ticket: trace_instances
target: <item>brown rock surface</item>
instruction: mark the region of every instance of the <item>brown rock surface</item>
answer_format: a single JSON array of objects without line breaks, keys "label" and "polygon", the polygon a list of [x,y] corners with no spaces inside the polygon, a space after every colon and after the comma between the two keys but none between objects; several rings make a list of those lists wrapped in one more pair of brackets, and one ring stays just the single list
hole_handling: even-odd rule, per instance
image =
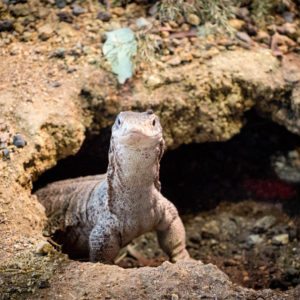
[{"label": "brown rock surface", "polygon": [[[42,207],[30,193],[32,181],[62,158],[76,153],[83,142],[85,130],[97,131],[111,124],[116,113],[123,109],[145,109],[152,106],[161,117],[169,148],[185,143],[227,140],[240,131],[244,121],[244,112],[253,107],[295,132],[299,133],[297,113],[298,86],[290,72],[285,73],[286,61],[282,65],[266,50],[248,51],[239,50],[219,54],[204,63],[195,59],[192,63],[148,71],[161,77],[161,83],[152,87],[147,87],[147,70],[142,78],[136,78],[123,87],[119,87],[114,76],[96,67],[78,64],[78,71],[72,72],[60,61],[49,59],[49,49],[43,46],[33,48],[29,45],[15,44],[13,57],[9,54],[11,49],[1,50],[0,73],[1,80],[0,87],[1,132],[22,133],[28,144],[22,149],[11,148],[11,159],[0,159],[1,178],[0,187],[0,231],[1,237],[0,258],[0,294],[7,298],[19,298],[33,292],[32,299],[45,298],[74,298],[101,299],[108,297],[115,299],[127,298],[146,299],[194,299],[202,296],[207,298],[248,299],[266,298],[271,299],[293,299],[282,293],[266,290],[256,292],[233,285],[224,274],[212,265],[203,265],[198,262],[184,262],[174,265],[166,263],[157,268],[124,269],[114,266],[86,263],[72,262],[57,254],[50,253],[42,256],[35,250],[43,239],[42,230],[45,217]],[[293,59],[299,60],[296,54]],[[297,69],[293,74],[297,77]]]}]

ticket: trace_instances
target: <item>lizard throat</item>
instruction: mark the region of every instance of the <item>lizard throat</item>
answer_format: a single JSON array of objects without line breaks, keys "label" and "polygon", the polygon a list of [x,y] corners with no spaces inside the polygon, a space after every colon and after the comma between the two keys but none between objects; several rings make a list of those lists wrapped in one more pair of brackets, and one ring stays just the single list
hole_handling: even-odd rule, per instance
[{"label": "lizard throat", "polygon": [[120,144],[115,144],[112,138],[109,159],[108,176],[110,179],[113,190],[128,191],[133,191],[137,189],[147,189],[153,186],[153,185],[159,189],[160,186],[159,181],[159,162],[161,157],[163,144],[161,143],[152,147],[146,148],[140,147],[130,147]]}]

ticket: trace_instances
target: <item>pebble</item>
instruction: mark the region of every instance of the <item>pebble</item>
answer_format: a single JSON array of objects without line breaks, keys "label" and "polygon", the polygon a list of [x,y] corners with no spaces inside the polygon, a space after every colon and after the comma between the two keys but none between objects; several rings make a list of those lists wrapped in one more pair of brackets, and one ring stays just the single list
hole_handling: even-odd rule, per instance
[{"label": "pebble", "polygon": [[10,150],[6,148],[5,149],[4,148],[2,152],[4,157],[4,158],[9,159],[10,157]]},{"label": "pebble", "polygon": [[86,13],[86,9],[82,7],[77,4],[74,4],[72,8],[72,11],[73,15],[78,16],[82,14]]},{"label": "pebble", "polygon": [[112,14],[114,14],[119,17],[123,16],[125,12],[124,8],[123,8],[119,6],[118,6],[116,7],[115,7],[110,10]]},{"label": "pebble", "polygon": [[230,26],[238,31],[241,31],[245,24],[245,21],[238,19],[230,19],[232,20],[228,20],[230,21],[228,22]]},{"label": "pebble", "polygon": [[240,31],[236,33],[236,37],[242,41],[248,43],[248,44],[252,44],[253,42],[250,36],[245,32],[242,32]]},{"label": "pebble", "polygon": [[55,3],[58,8],[64,8],[66,5],[66,1],[64,0],[55,0]]},{"label": "pebble", "polygon": [[14,29],[13,22],[10,20],[0,20],[0,32],[9,31],[13,31]]},{"label": "pebble", "polygon": [[65,48],[58,48],[56,49],[51,53],[49,57],[52,58],[64,58],[65,56]]},{"label": "pebble", "polygon": [[148,26],[152,24],[146,19],[141,17],[142,18],[138,18],[136,21],[136,24],[138,28],[148,27]]},{"label": "pebble", "polygon": [[219,225],[217,221],[213,220],[204,224],[204,225],[201,230],[202,236],[204,238],[210,238],[217,237],[219,235],[220,231]]},{"label": "pebble", "polygon": [[61,12],[57,13],[57,17],[58,16],[60,22],[64,22],[69,23],[71,24],[73,21],[73,17],[70,12],[64,11],[65,12]]},{"label": "pebble", "polygon": [[14,134],[13,141],[13,145],[17,147],[18,148],[23,148],[27,143],[24,138],[21,134],[16,134],[15,136]]},{"label": "pebble", "polygon": [[276,218],[273,216],[265,216],[258,220],[257,220],[255,224],[254,225],[253,231],[257,233],[261,233],[265,232],[273,226],[276,222]]},{"label": "pebble", "polygon": [[194,26],[198,26],[199,25],[201,21],[199,17],[197,15],[193,14],[189,14],[186,19],[188,23]]},{"label": "pebble", "polygon": [[107,12],[101,11],[97,14],[97,19],[98,19],[104,22],[108,22],[111,18],[111,14]]},{"label": "pebble", "polygon": [[283,17],[285,21],[289,23],[293,23],[295,16],[296,15],[292,12],[286,11],[283,13]]},{"label": "pebble", "polygon": [[45,241],[43,241],[39,243],[36,247],[35,253],[36,252],[38,254],[42,255],[46,255],[52,252],[53,251],[53,247],[47,242]]},{"label": "pebble", "polygon": [[52,35],[53,37],[54,32],[50,24],[46,24],[38,28],[38,35],[40,39],[44,41],[48,40]]},{"label": "pebble", "polygon": [[287,234],[281,234],[274,236],[272,239],[272,244],[277,245],[285,245],[289,243],[289,235]]},{"label": "pebble", "polygon": [[181,64],[181,58],[179,56],[175,56],[166,62],[168,63],[168,64],[172,66],[176,66],[180,64]]},{"label": "pebble", "polygon": [[263,238],[260,235],[256,234],[252,234],[248,236],[247,241],[246,241],[248,245],[255,245],[259,244],[263,242]]}]

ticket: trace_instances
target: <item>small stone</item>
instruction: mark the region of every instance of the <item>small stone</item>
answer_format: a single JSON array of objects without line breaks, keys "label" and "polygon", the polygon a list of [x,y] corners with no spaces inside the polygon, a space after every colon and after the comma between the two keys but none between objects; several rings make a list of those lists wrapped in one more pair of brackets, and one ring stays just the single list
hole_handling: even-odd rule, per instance
[{"label": "small stone", "polygon": [[73,17],[70,12],[64,11],[65,12],[61,12],[57,13],[57,17],[58,16],[60,22],[64,22],[69,23],[71,24],[73,21]]},{"label": "small stone", "polygon": [[156,75],[151,75],[147,78],[146,83],[146,85],[152,88],[155,88],[159,86],[163,83],[162,78],[161,80],[160,76]]},{"label": "small stone", "polygon": [[283,13],[283,17],[285,21],[289,23],[293,23],[295,16],[296,15],[292,12],[286,11]]},{"label": "small stone", "polygon": [[10,157],[10,150],[6,148],[4,150],[3,148],[2,154],[3,152],[3,156],[5,159],[9,159]]},{"label": "small stone", "polygon": [[41,281],[40,281],[38,285],[39,289],[43,289],[51,287],[50,286],[50,284],[48,280],[43,280]]},{"label": "small stone", "polygon": [[171,300],[179,300],[179,296],[176,294],[172,294],[171,296]]},{"label": "small stone", "polygon": [[43,256],[53,252],[54,249],[53,248],[47,241],[41,241],[36,247],[36,248],[35,252],[40,255],[44,255]]},{"label": "small stone", "polygon": [[66,5],[66,1],[64,0],[55,0],[55,3],[58,8],[60,8],[60,9],[65,7]]},{"label": "small stone", "polygon": [[264,43],[269,45],[271,40],[271,38],[269,34],[267,32],[263,31],[259,30],[261,31],[258,31],[256,38],[257,41],[260,42]]},{"label": "small stone", "polygon": [[247,7],[242,7],[238,9],[236,13],[237,17],[240,19],[247,20],[249,16],[249,11]]},{"label": "small stone", "polygon": [[115,7],[111,9],[111,13],[117,15],[115,16],[121,17],[125,12],[124,8],[118,6],[116,7]]},{"label": "small stone", "polygon": [[24,31],[24,26],[22,25],[18,22],[16,22],[15,25],[15,31],[19,33],[20,34],[22,34]]},{"label": "small stone", "polygon": [[172,66],[176,66],[180,64],[181,64],[181,58],[179,56],[175,56],[166,62],[168,63],[168,64]]},{"label": "small stone", "polygon": [[241,31],[243,28],[245,24],[245,21],[238,19],[230,19],[228,23],[229,23],[230,26],[238,31]]},{"label": "small stone", "polygon": [[152,24],[146,19],[141,17],[142,18],[138,18],[136,21],[136,24],[138,28],[148,27],[148,26]]},{"label": "small stone", "polygon": [[53,30],[50,24],[46,24],[38,28],[38,34],[40,39],[44,41],[48,40],[51,36],[53,36],[54,31]]},{"label": "small stone", "polygon": [[265,216],[258,220],[257,220],[255,224],[254,225],[253,231],[257,233],[261,233],[265,232],[273,226],[276,222],[276,218],[273,216]]},{"label": "small stone", "polygon": [[275,236],[274,236],[272,240],[272,244],[277,245],[285,245],[289,243],[289,235],[287,234],[280,234]]},{"label": "small stone", "polygon": [[215,238],[219,235],[220,231],[220,228],[218,222],[214,220],[213,220],[204,224],[204,225],[201,230],[202,237],[205,238]]},{"label": "small stone", "polygon": [[82,14],[86,13],[86,9],[82,7],[77,4],[74,4],[72,8],[72,11],[73,15],[78,16]]},{"label": "small stone", "polygon": [[157,14],[159,6],[157,1],[156,3],[149,8],[148,13],[150,16],[153,16]]},{"label": "small stone", "polygon": [[65,56],[65,48],[58,48],[56,49],[51,53],[49,57],[52,58],[64,58]]},{"label": "small stone", "polygon": [[10,13],[15,17],[24,17],[30,14],[30,10],[28,4],[16,4],[18,5],[11,6],[10,9]]},{"label": "small stone", "polygon": [[252,44],[253,42],[250,36],[245,32],[242,32],[240,31],[236,33],[237,38],[240,40],[249,44]]},{"label": "small stone", "polygon": [[199,25],[201,21],[200,19],[197,15],[193,14],[189,14],[186,19],[187,19],[187,22],[192,25],[194,26],[198,26]]},{"label": "small stone", "polygon": [[248,245],[255,245],[259,244],[263,242],[263,238],[260,235],[256,234],[252,234],[248,236],[247,241],[246,241]]},{"label": "small stone", "polygon": [[10,20],[0,20],[0,32],[9,31],[7,32],[12,31],[14,30],[13,22]]},{"label": "small stone", "polygon": [[13,141],[13,145],[17,147],[18,148],[23,148],[27,143],[24,138],[21,134],[16,134],[15,136],[14,134]]},{"label": "small stone", "polygon": [[111,14],[107,12],[101,11],[97,14],[97,19],[98,19],[104,22],[108,22],[111,18]]}]

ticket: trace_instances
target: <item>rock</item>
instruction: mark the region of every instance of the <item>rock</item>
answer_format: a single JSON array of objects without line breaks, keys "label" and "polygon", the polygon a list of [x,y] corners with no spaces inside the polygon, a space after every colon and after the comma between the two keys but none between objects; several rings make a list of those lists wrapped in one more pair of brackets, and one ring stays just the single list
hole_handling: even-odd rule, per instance
[{"label": "rock", "polygon": [[6,20],[0,20],[0,32],[9,31],[7,32],[12,31],[14,30],[13,20],[12,22],[12,20],[8,20],[8,19]]},{"label": "rock", "polygon": [[49,56],[51,58],[64,58],[65,56],[65,48],[58,48],[54,50]]},{"label": "rock", "polygon": [[150,75],[150,76],[146,78],[146,85],[152,88],[156,88],[163,84],[163,81],[161,77],[155,74],[154,74]]},{"label": "rock", "polygon": [[250,244],[250,246],[259,244],[263,242],[263,238],[260,235],[256,234],[252,234],[250,235],[249,235],[246,241],[249,246]]},{"label": "rock", "polygon": [[138,28],[148,27],[148,26],[152,24],[146,19],[144,18],[139,18],[136,20],[136,24]]},{"label": "rock", "polygon": [[291,38],[296,38],[298,33],[297,30],[298,28],[296,24],[294,23],[285,23],[281,26],[277,27],[277,29],[279,33],[287,36]]},{"label": "rock", "polygon": [[72,8],[72,11],[73,15],[78,16],[82,14],[86,13],[86,9],[82,7],[77,4],[74,4]]},{"label": "rock", "polygon": [[167,61],[168,64],[172,66],[176,66],[181,64],[181,60],[179,56],[175,56],[173,57]]},{"label": "rock", "polygon": [[247,21],[249,17],[249,11],[247,7],[242,7],[238,9],[236,13],[236,14],[239,19],[243,19],[243,20]]},{"label": "rock", "polygon": [[22,25],[18,22],[16,22],[15,25],[15,31],[19,33],[20,34],[22,34],[24,31],[24,26]]},{"label": "rock", "polygon": [[276,223],[276,219],[275,217],[270,215],[271,216],[265,216],[258,220],[256,222],[254,225],[253,231],[257,233],[261,233],[265,232],[269,229]]},{"label": "rock", "polygon": [[10,13],[15,17],[24,17],[30,14],[30,10],[28,4],[16,4],[18,5],[11,6],[10,9]]},{"label": "rock", "polygon": [[53,248],[48,242],[45,241],[43,241],[39,243],[36,247],[36,248],[35,252],[40,255],[47,255],[55,250]]},{"label": "rock", "polygon": [[241,31],[243,28],[245,24],[245,21],[238,19],[230,19],[228,23],[229,23],[229,25],[238,31]]},{"label": "rock", "polygon": [[48,40],[49,38],[53,36],[54,32],[52,26],[50,24],[46,24],[38,28],[38,35],[41,40],[44,41]]},{"label": "rock", "polygon": [[59,19],[60,22],[63,22],[70,23],[70,25],[73,21],[73,17],[71,13],[66,11],[62,12],[57,13],[57,15]]},{"label": "rock", "polygon": [[272,244],[277,245],[285,245],[289,243],[289,235],[284,233],[285,234],[280,234],[273,237],[272,240]]},{"label": "rock", "polygon": [[16,134],[13,138],[13,145],[17,147],[18,148],[22,148],[27,144],[24,138],[21,134]]},{"label": "rock", "polygon": [[260,30],[257,33],[256,40],[259,42],[264,43],[268,45],[270,45],[271,39],[270,35],[267,32]]},{"label": "rock", "polygon": [[58,8],[64,8],[66,5],[66,1],[64,0],[55,0],[55,3]]},{"label": "rock", "polygon": [[292,12],[286,11],[283,13],[283,17],[285,21],[289,23],[293,23],[295,16],[296,15]]},{"label": "rock", "polygon": [[214,220],[208,222],[202,227],[201,232],[203,238],[217,238],[220,233],[220,230],[218,222]]},{"label": "rock", "polygon": [[9,159],[10,157],[10,150],[6,148],[4,150],[3,148],[2,154],[3,152],[3,156],[5,159]]},{"label": "rock", "polygon": [[108,22],[111,18],[111,14],[107,12],[101,11],[97,14],[97,19],[98,19],[104,22]]},{"label": "rock", "polygon": [[251,44],[249,45],[253,44],[253,41],[249,35],[245,32],[242,32],[240,31],[236,33],[236,37],[240,40],[247,43],[247,44]]},{"label": "rock", "polygon": [[199,17],[197,15],[193,14],[189,14],[186,19],[188,23],[194,26],[198,26],[199,25],[201,21]]},{"label": "rock", "polygon": [[114,14],[119,17],[122,17],[120,16],[124,15],[125,11],[124,8],[120,7],[121,6],[117,6],[113,8],[110,9],[112,10],[110,10],[112,14]]}]

